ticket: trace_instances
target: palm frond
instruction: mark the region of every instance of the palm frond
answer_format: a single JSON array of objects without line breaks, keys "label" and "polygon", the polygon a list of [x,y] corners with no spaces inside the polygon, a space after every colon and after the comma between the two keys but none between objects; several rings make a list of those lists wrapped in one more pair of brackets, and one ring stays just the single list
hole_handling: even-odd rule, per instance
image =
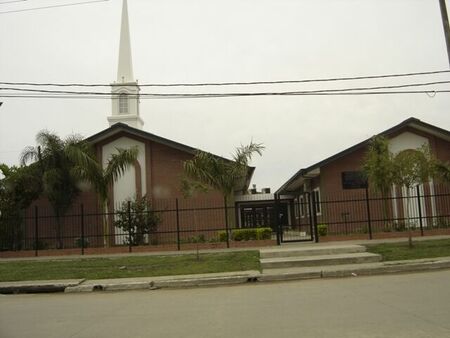
[{"label": "palm frond", "polygon": [[127,169],[137,161],[138,151],[138,147],[133,147],[128,149],[116,148],[117,152],[116,154],[112,154],[108,161],[104,174],[105,181],[110,183],[111,182],[116,181],[119,177],[123,175]]},{"label": "palm frond", "polygon": [[9,167],[5,164],[1,163],[0,166],[0,170],[5,177],[8,177],[11,173],[11,171]]},{"label": "palm frond", "polygon": [[237,149],[232,161],[225,160],[206,152],[198,151],[195,155],[193,159],[184,162],[183,166],[185,175],[191,180],[198,183],[220,191],[226,196],[232,193],[238,184],[246,177],[248,170],[248,164],[251,158],[254,153],[261,155],[264,148],[263,144],[257,144],[252,142],[247,146],[242,146]]},{"label": "palm frond", "polygon": [[236,151],[234,155],[233,156],[234,161],[239,164],[247,166],[251,159],[255,153],[261,156],[262,156],[262,152],[265,148],[264,144],[258,143],[253,143],[253,141],[248,145],[244,146],[242,145],[236,149]]},{"label": "palm frond", "polygon": [[34,162],[39,160],[38,152],[37,148],[36,148],[32,146],[28,146],[26,147],[25,147],[20,156],[20,161],[21,165],[25,165],[30,162]]}]

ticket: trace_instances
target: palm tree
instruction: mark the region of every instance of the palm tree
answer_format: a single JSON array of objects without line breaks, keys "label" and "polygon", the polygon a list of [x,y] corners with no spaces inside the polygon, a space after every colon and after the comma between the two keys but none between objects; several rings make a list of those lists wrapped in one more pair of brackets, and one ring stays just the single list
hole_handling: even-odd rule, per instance
[{"label": "palm tree", "polygon": [[184,162],[184,172],[187,177],[198,185],[202,185],[221,192],[226,200],[235,190],[237,185],[241,182],[246,179],[248,168],[248,164],[255,152],[261,156],[264,148],[263,144],[258,144],[251,142],[249,145],[238,147],[233,156],[233,161],[227,160],[203,151],[197,151],[193,159]]},{"label": "palm tree", "polygon": [[[204,190],[204,187],[220,191],[223,195],[225,208],[226,208],[229,196],[235,191],[237,186],[247,178],[248,169],[248,165],[253,155],[256,153],[261,156],[264,149],[264,145],[251,142],[248,146],[241,146],[237,148],[233,157],[233,161],[223,159],[210,153],[201,151],[197,151],[193,159],[184,162],[184,173],[187,179],[182,180],[182,187],[183,191],[196,190]],[[228,224],[228,213],[225,217],[226,224]]]},{"label": "palm tree", "polygon": [[102,205],[106,205],[108,197],[108,189],[111,183],[123,174],[129,165],[135,162],[137,157],[137,149],[118,149],[118,154],[112,155],[104,171],[97,160],[90,144],[82,139],[80,135],[72,135],[63,140],[53,133],[43,130],[37,134],[36,139],[38,146],[25,148],[20,159],[23,165],[30,161],[38,161],[41,171],[44,194],[48,199],[55,213],[57,226],[56,230],[59,248],[63,247],[61,232],[62,227],[61,220],[70,207],[80,191],[78,187],[81,182],[89,182],[99,194]]}]

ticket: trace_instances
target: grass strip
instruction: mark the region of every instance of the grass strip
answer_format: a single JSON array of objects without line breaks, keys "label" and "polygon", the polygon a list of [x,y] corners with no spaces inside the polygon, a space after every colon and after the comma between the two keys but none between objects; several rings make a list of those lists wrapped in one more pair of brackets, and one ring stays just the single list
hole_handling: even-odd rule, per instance
[{"label": "grass strip", "polygon": [[446,257],[450,256],[450,239],[444,239],[440,240],[433,240],[413,241],[413,246],[411,249],[407,242],[395,243],[389,243],[373,245],[367,245],[367,251],[373,253],[382,255],[384,261],[406,260],[415,259],[441,257]]},{"label": "grass strip", "polygon": [[62,260],[34,261],[18,261],[0,262],[0,282],[9,281],[44,280],[67,279],[76,279],[80,278],[93,279],[160,276],[225,272],[251,270],[260,270],[259,251],[242,251],[240,252],[218,253],[202,253],[198,261],[195,254],[168,256],[126,256],[106,258],[79,258],[71,260],[66,259]]}]

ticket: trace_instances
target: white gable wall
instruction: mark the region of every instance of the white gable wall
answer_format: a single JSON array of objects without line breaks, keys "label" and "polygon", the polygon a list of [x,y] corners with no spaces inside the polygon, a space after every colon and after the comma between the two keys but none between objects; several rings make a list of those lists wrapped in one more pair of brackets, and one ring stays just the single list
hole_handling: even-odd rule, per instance
[{"label": "white gable wall", "polygon": [[[121,137],[103,146],[102,150],[103,168],[106,168],[110,155],[118,153],[117,148],[129,149],[135,145],[138,149],[138,160],[141,170],[141,189],[143,197],[146,193],[146,172],[145,149],[145,144],[136,140],[125,137]],[[134,198],[136,195],[135,169],[132,165],[114,184],[113,190],[114,196],[113,204],[117,209],[122,202],[129,198]]]},{"label": "white gable wall", "polygon": [[429,146],[429,142],[427,138],[410,132],[404,132],[397,136],[390,139],[389,142],[389,150],[395,155],[404,150],[409,149],[416,149],[421,148],[424,144]]},{"label": "white gable wall", "polygon": [[[425,145],[429,146],[429,142],[428,138],[409,132],[405,132],[389,140],[389,150],[395,155],[407,149],[418,149]],[[423,219],[423,226],[427,226],[426,212],[424,194],[424,187],[421,183],[419,186],[419,191],[421,195],[420,200],[420,207],[418,202],[418,201],[416,188],[411,189],[411,206],[410,215],[414,220],[411,222],[415,223],[415,226],[419,226],[419,206],[420,208]],[[397,213],[397,206],[394,198],[392,201],[395,218]],[[404,214],[406,214],[407,204],[407,200],[404,198],[403,203]],[[406,197],[406,188],[402,187],[401,195]],[[430,192],[433,187],[431,182],[429,182]],[[434,204],[434,195],[431,199],[432,206]],[[432,216],[435,216],[435,210],[432,210]]]}]

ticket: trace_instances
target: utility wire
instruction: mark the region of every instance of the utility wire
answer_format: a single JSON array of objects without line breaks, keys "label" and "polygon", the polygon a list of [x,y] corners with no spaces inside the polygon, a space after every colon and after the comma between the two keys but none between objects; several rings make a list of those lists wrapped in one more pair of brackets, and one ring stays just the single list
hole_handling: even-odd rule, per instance
[{"label": "utility wire", "polygon": [[[204,86],[223,86],[246,85],[286,84],[304,83],[323,82],[346,81],[354,80],[377,79],[387,78],[408,77],[426,75],[445,74],[450,72],[450,70],[439,70],[437,71],[417,72],[375,75],[362,76],[344,77],[327,78],[311,79],[291,80],[263,81],[233,82],[217,82],[195,83],[161,83],[139,84],[139,87],[180,87],[187,86],[185,87]],[[75,83],[50,83],[28,82],[0,82],[0,85],[34,86],[44,86],[67,87],[108,87],[116,85],[122,85],[121,83],[109,84],[97,84]]]},{"label": "utility wire", "polygon": [[146,96],[161,97],[170,97],[174,96],[183,97],[193,97],[202,96],[206,97],[213,96],[247,96],[270,95],[296,95],[318,93],[326,93],[347,92],[381,90],[418,87],[433,85],[450,84],[450,80],[445,81],[440,81],[416,83],[404,84],[385,86],[363,87],[358,87],[338,89],[329,89],[313,90],[299,91],[277,92],[248,92],[241,93],[237,92],[223,93],[148,93],[130,94],[122,93],[100,92],[74,91],[59,90],[37,89],[20,88],[10,87],[0,87],[0,91],[2,90],[39,93],[54,94],[88,95],[102,96],[106,95],[111,97],[118,96],[125,94],[129,97],[135,96],[142,97]]},{"label": "utility wire", "polygon": [[[421,90],[397,91],[370,91],[348,92],[281,92],[253,93],[213,94],[194,96],[186,96],[175,94],[168,96],[148,96],[140,97],[140,95],[132,95],[135,97],[142,99],[182,99],[205,98],[222,98],[239,97],[262,96],[351,96],[374,95],[420,94],[426,94],[431,97],[433,97],[439,93],[450,93],[450,89],[436,90],[427,90],[429,91]],[[64,95],[48,95],[26,94],[2,94],[0,97],[11,98],[27,98],[50,99],[118,99],[118,96],[108,96]]]},{"label": "utility wire", "polygon": [[4,4],[15,3],[20,2],[24,2],[28,0],[12,0],[10,1],[6,1],[0,2],[0,5]]},{"label": "utility wire", "polygon": [[64,7],[80,5],[95,3],[102,2],[106,2],[110,0],[91,0],[93,1],[89,1],[72,3],[57,5],[46,6],[29,8],[25,9],[15,10],[5,11],[1,11],[0,14],[6,14],[11,13],[22,12],[40,10],[53,8],[60,7]]}]

